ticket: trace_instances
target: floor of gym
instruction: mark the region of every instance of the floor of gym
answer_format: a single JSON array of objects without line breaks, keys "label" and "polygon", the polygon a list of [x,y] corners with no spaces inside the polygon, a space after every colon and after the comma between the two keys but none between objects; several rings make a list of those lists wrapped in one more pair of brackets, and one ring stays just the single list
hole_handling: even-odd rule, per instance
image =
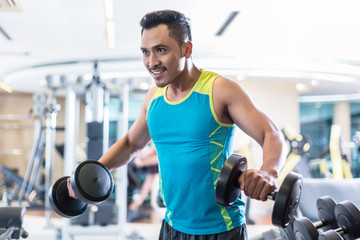
[{"label": "floor of gym", "polygon": [[[63,219],[55,214],[54,213],[51,219],[52,227],[48,226],[45,216],[44,211],[40,210],[27,210],[23,220],[23,227],[29,234],[27,240],[58,240],[57,235],[57,229],[61,229]],[[140,240],[156,240],[157,238],[164,212],[163,209],[145,209],[141,210],[149,214],[149,218],[138,220],[131,222],[127,222],[124,227],[125,239]],[[250,215],[250,219],[256,223],[254,224],[248,225],[249,240],[261,239],[262,233],[276,227],[271,225],[271,209],[272,207],[270,202],[260,202],[255,201],[251,202]],[[74,240],[83,239],[89,240],[94,239],[98,240],[100,236],[88,235],[79,235],[74,238]],[[101,240],[114,239],[112,235],[106,236],[106,232],[101,232]]]}]

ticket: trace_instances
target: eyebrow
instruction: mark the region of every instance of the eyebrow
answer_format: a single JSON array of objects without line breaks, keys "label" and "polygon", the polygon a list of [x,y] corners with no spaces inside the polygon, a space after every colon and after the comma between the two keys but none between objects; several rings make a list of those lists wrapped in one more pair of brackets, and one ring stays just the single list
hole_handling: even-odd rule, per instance
[{"label": "eyebrow", "polygon": [[[154,46],[150,49],[156,49],[165,47],[169,47],[167,45],[163,44],[159,44]],[[141,47],[140,49],[141,51],[146,50],[148,49],[146,48]]]}]

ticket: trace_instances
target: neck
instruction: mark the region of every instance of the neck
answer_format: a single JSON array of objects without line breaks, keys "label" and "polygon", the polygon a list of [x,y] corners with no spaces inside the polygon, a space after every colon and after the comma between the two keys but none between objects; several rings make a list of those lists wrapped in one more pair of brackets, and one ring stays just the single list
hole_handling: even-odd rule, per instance
[{"label": "neck", "polygon": [[177,77],[177,80],[171,83],[169,87],[174,88],[181,91],[185,91],[192,88],[195,84],[199,77],[201,73],[201,70],[196,67],[191,61],[189,58],[186,62],[184,69],[181,74]]},{"label": "neck", "polygon": [[183,72],[179,75],[175,81],[168,85],[167,96],[169,100],[174,101],[178,100],[186,96],[191,90],[197,81],[201,73],[201,70],[196,67],[191,61],[189,58],[184,68]]}]

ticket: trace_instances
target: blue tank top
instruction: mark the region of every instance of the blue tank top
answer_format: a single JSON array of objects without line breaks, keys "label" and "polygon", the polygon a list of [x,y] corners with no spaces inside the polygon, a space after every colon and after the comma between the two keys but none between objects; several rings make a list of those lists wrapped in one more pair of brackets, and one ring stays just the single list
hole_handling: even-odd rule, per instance
[{"label": "blue tank top", "polygon": [[147,121],[150,135],[156,147],[159,160],[159,172],[160,194],[166,207],[165,220],[175,229],[181,232],[194,235],[201,235],[214,234],[230,230],[245,223],[245,203],[239,199],[233,206],[226,208],[216,203],[215,196],[215,189],[219,173],[225,161],[232,152],[232,140],[234,132],[234,124],[221,123],[215,114],[212,97],[213,84],[218,74],[202,70],[201,75],[192,89],[183,99],[175,102],[169,101],[166,96],[167,87],[158,88],[151,100],[147,114]]}]

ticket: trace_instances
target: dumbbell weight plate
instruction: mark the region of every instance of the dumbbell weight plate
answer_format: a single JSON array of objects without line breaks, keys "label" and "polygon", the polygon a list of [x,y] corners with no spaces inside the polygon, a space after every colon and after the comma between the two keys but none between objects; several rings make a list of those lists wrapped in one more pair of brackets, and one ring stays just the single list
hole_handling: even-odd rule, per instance
[{"label": "dumbbell weight plate", "polygon": [[334,210],[337,221],[337,224],[339,228],[344,228],[346,229],[346,233],[343,237],[346,239],[356,239],[360,237],[360,211],[352,202],[345,200],[335,206],[335,210]]},{"label": "dumbbell weight plate", "polygon": [[325,226],[321,228],[324,232],[325,231],[332,229],[336,229],[338,227],[335,214],[334,211],[336,204],[335,200],[329,196],[325,196],[318,198],[316,203],[318,214],[319,220],[325,222]]},{"label": "dumbbell weight plate", "polygon": [[272,223],[276,226],[284,228],[288,225],[290,220],[294,215],[297,209],[301,195],[303,182],[301,175],[293,172],[290,172],[285,178],[278,192],[276,193],[275,202],[272,214]]},{"label": "dumbbell weight plate", "polygon": [[67,186],[67,179],[70,177],[62,177],[56,181],[50,189],[49,194],[49,201],[54,211],[59,215],[63,217],[70,218],[72,218],[78,216],[84,212],[87,208],[88,205],[84,202],[79,199],[75,199],[69,196],[69,194]]},{"label": "dumbbell weight plate", "polygon": [[218,180],[216,187],[216,202],[224,206],[228,207],[234,204],[239,196],[240,192],[241,192],[240,187],[238,183],[238,179],[241,173],[247,169],[247,162],[246,158],[241,155],[237,154],[232,154],[225,162],[221,170],[219,175]]},{"label": "dumbbell weight plate", "polygon": [[343,240],[344,238],[338,233],[333,229],[331,229],[327,231],[319,235],[319,236],[318,240]]},{"label": "dumbbell weight plate", "polygon": [[71,185],[75,193],[78,198],[87,203],[92,204],[98,204],[102,202],[108,198],[112,193],[114,188],[112,175],[108,169],[101,163],[97,161],[93,160],[89,160],[83,162],[79,164],[72,175],[70,179]]},{"label": "dumbbell weight plate", "polygon": [[294,223],[294,232],[296,240],[307,240],[318,239],[319,233],[318,231],[311,221],[308,218],[304,217],[298,217]]},{"label": "dumbbell weight plate", "polygon": [[[318,198],[316,204],[318,212],[319,220],[325,224],[320,228],[324,231],[331,229],[336,229],[337,227],[336,218],[334,213],[334,209],[336,205],[336,201],[329,196],[325,196]],[[294,232],[297,240],[305,239],[318,239],[319,232],[316,226],[308,218],[304,217],[300,217],[295,220],[294,226]]]},{"label": "dumbbell weight plate", "polygon": [[280,233],[281,239],[284,240],[295,240],[294,228],[294,224],[295,218],[292,218],[289,223],[285,228],[278,228]]}]

